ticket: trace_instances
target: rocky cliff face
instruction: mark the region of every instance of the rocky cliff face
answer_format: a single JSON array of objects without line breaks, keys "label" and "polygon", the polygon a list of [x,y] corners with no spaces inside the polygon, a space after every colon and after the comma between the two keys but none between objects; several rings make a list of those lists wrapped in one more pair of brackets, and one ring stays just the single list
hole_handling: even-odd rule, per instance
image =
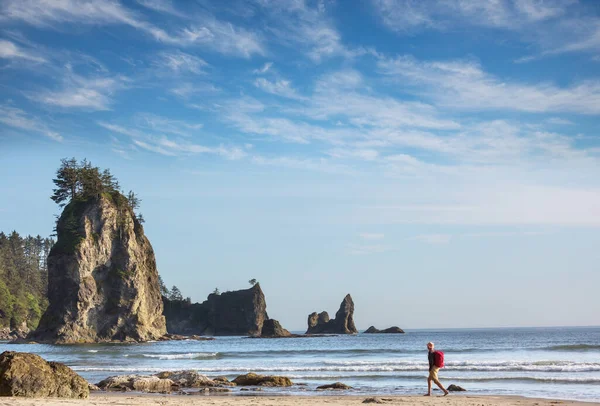
[{"label": "rocky cliff face", "polygon": [[170,301],[164,297],[165,314],[169,333],[182,334],[192,334],[226,336],[248,335],[253,336],[260,336],[264,322],[268,320],[265,298],[259,284],[249,289],[209,295],[207,300],[202,303],[196,303],[192,304],[179,301]]},{"label": "rocky cliff face", "polygon": [[330,319],[327,312],[322,312],[318,314],[315,312],[309,315],[308,320],[308,328],[306,334],[355,334],[358,332],[354,324],[353,318],[354,308],[354,303],[349,293],[342,302],[339,309],[336,313],[335,319]]},{"label": "rocky cliff face", "polygon": [[48,292],[50,305],[41,320],[38,329],[30,337],[36,340],[64,343],[76,343],[118,341],[145,341],[159,338],[166,333],[166,328],[154,254],[151,244],[145,236],[143,229],[123,196],[118,192],[84,200],[74,200],[66,206],[57,225],[57,242],[50,253],[48,260],[49,283]]}]

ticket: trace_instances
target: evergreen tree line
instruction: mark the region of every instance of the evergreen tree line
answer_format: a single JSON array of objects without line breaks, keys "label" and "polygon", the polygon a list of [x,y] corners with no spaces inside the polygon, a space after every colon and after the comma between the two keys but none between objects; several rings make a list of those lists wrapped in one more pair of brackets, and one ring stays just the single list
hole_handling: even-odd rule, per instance
[{"label": "evergreen tree line", "polygon": [[39,235],[35,237],[31,236],[22,237],[14,231],[7,236],[4,232],[0,232],[0,328],[9,327],[13,329],[24,327],[35,328],[48,305],[47,295],[48,279],[47,257],[55,241],[50,238],[43,238]]}]

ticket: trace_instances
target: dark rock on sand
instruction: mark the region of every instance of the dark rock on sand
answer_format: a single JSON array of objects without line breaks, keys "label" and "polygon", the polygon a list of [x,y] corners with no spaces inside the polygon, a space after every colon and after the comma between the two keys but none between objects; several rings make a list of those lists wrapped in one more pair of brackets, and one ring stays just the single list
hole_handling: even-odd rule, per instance
[{"label": "dark rock on sand", "polygon": [[261,337],[269,338],[282,337],[291,337],[292,335],[288,330],[284,329],[278,321],[273,319],[267,319],[263,324],[261,333]]},{"label": "dark rock on sand", "polygon": [[451,384],[452,385],[448,386],[447,390],[451,392],[465,391],[467,390],[457,385]]},{"label": "dark rock on sand", "polygon": [[396,326],[391,327],[383,330],[376,329],[374,326],[370,326],[367,330],[364,331],[365,334],[404,334],[405,332],[400,328]]},{"label": "dark rock on sand", "polygon": [[249,289],[209,295],[207,300],[202,303],[191,303],[184,301],[171,301],[163,296],[164,312],[167,323],[168,333],[181,334],[215,335],[213,336],[243,335],[260,336],[264,322],[268,317],[266,310],[266,299],[258,283]]},{"label": "dark rock on sand", "polygon": [[315,312],[309,315],[308,320],[308,328],[306,334],[354,334],[358,333],[353,321],[354,303],[349,293],[342,302],[339,309],[336,313],[335,319],[331,320],[327,312],[322,312],[318,314]]},{"label": "dark rock on sand", "polygon": [[393,399],[386,398],[370,397],[371,398],[367,398],[361,403],[370,403],[383,404],[383,403],[392,401]]},{"label": "dark rock on sand", "polygon": [[161,379],[169,379],[173,381],[173,384],[181,388],[215,387],[220,385],[220,382],[217,382],[193,370],[186,370],[182,371],[165,371],[154,375]]},{"label": "dark rock on sand", "polygon": [[232,382],[240,386],[257,386],[280,387],[284,387],[293,385],[292,381],[288,377],[280,376],[270,376],[258,375],[254,373],[248,373],[248,374],[237,376]]},{"label": "dark rock on sand", "polygon": [[353,388],[349,386],[340,382],[334,382],[336,383],[324,385],[317,387],[317,390],[348,390]]},{"label": "dark rock on sand", "polygon": [[167,393],[172,391],[175,386],[173,381],[170,379],[163,379],[156,376],[130,375],[122,375],[109,377],[98,383],[97,386],[103,390],[112,391],[129,391],[133,390],[137,391],[155,393]]},{"label": "dark rock on sand", "polygon": [[192,370],[186,370],[184,371],[166,371],[158,373],[154,375],[122,375],[109,377],[98,383],[99,388],[105,390],[122,390],[126,391],[131,390],[146,392],[158,393],[169,392],[185,388],[208,388],[221,386],[221,383],[211,379]]},{"label": "dark rock on sand", "polygon": [[48,257],[48,290],[49,306],[42,317],[38,329],[30,336],[33,340],[63,344],[68,343],[121,342],[138,342],[158,339],[167,333],[164,316],[154,252],[142,226],[124,196],[116,192],[86,199],[74,199],[65,207],[57,225],[57,240]]},{"label": "dark rock on sand", "polygon": [[34,354],[7,351],[0,354],[0,396],[43,397],[89,398],[89,390],[87,381],[63,364],[52,362],[48,362]]}]

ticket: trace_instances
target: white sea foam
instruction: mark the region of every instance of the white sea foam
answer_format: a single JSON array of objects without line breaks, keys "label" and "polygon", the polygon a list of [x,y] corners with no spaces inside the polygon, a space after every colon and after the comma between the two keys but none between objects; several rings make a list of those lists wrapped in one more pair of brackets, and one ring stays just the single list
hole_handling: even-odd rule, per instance
[{"label": "white sea foam", "polygon": [[98,350],[89,350],[86,352],[93,353],[98,353]]}]

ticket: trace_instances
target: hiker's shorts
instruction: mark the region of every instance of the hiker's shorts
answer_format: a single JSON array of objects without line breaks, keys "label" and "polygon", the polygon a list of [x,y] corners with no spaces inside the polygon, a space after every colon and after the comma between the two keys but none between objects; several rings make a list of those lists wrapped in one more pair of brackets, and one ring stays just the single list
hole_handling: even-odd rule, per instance
[{"label": "hiker's shorts", "polygon": [[437,367],[433,367],[429,372],[429,379],[434,380],[432,381],[437,381],[438,379],[438,374],[439,368]]}]

